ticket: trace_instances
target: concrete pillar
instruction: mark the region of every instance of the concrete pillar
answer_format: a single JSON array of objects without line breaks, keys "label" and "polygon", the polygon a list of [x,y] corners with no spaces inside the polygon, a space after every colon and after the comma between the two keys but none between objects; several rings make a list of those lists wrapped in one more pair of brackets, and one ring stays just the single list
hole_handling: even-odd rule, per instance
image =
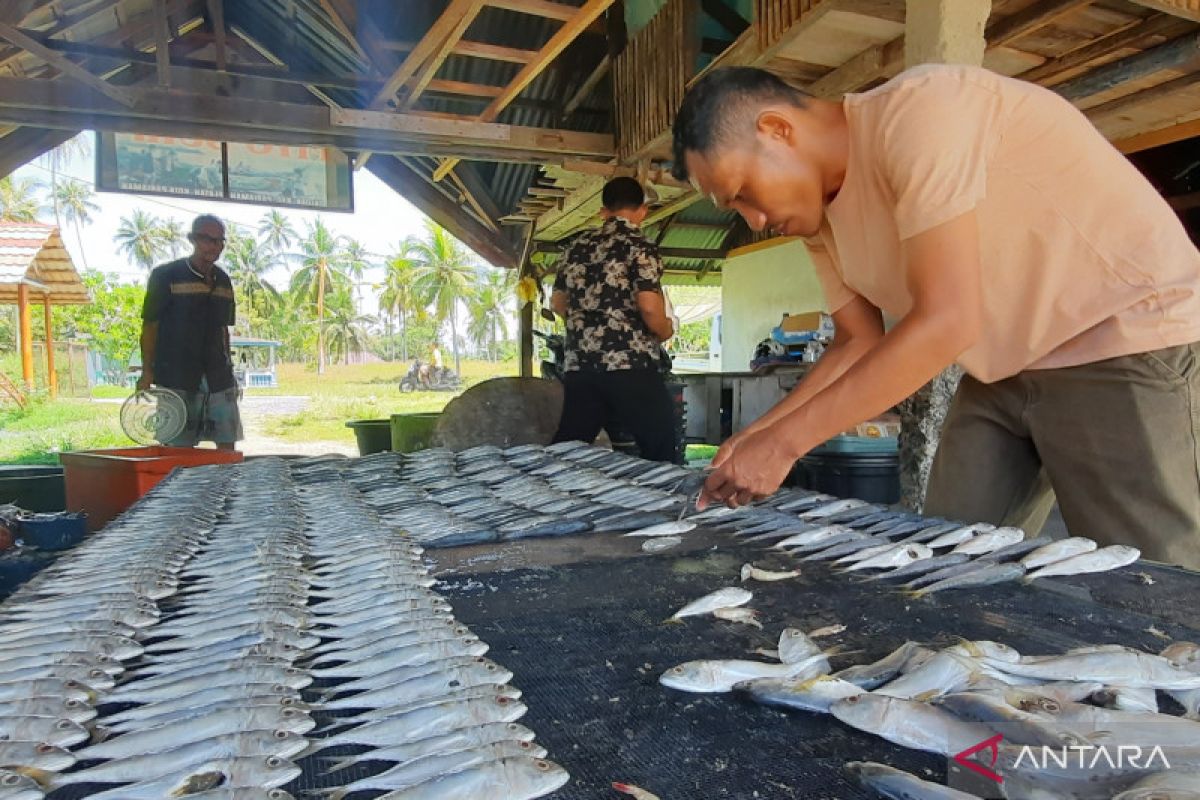
[{"label": "concrete pillar", "polygon": [[982,65],[986,44],[984,32],[992,4],[992,0],[906,0],[905,63],[906,67],[930,63],[961,64]]},{"label": "concrete pillar", "polygon": [[[991,0],[906,0],[905,67],[928,63],[951,63],[981,65],[986,48],[985,28],[992,6]],[[953,365],[900,405],[901,425],[899,448],[901,503],[908,509],[919,512],[923,508],[929,475],[949,406],[963,372]]]},{"label": "concrete pillar", "polygon": [[34,389],[33,349],[31,311],[29,303],[29,287],[21,282],[18,286],[18,307],[21,363],[23,380],[27,389]]}]

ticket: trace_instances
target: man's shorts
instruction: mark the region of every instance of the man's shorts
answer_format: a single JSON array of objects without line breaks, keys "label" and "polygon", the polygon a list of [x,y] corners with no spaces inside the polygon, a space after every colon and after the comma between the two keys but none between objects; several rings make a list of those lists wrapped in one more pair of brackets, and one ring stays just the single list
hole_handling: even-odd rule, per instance
[{"label": "man's shorts", "polygon": [[220,444],[237,442],[244,438],[238,405],[239,390],[236,385],[223,391],[212,393],[208,391],[206,380],[202,378],[198,391],[173,390],[183,398],[188,411],[186,427],[180,435],[162,444],[175,447],[193,447],[202,441],[210,441]]}]

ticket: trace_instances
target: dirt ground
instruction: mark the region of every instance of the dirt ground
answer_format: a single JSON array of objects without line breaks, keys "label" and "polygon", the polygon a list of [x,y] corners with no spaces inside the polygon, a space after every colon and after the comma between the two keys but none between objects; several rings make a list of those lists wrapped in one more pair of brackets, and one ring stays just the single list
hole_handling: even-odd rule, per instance
[{"label": "dirt ground", "polygon": [[267,418],[273,415],[285,415],[299,413],[305,409],[309,398],[301,396],[279,396],[257,397],[245,395],[239,406],[242,418],[244,438],[237,448],[247,455],[314,455],[337,454],[352,456],[358,455],[356,444],[351,433],[347,429],[347,438],[342,441],[322,441],[292,442],[270,437],[265,432]]}]

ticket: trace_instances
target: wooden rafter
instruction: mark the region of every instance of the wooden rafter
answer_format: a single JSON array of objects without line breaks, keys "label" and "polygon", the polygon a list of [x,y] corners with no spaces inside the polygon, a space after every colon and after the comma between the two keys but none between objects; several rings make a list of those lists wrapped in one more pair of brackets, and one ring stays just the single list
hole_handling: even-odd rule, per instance
[{"label": "wooden rafter", "polygon": [[1146,38],[1168,32],[1178,27],[1180,23],[1178,19],[1164,14],[1156,14],[1143,20],[1137,20],[1071,51],[1020,74],[1020,78],[1045,85],[1065,73],[1126,48],[1134,46]]},{"label": "wooden rafter", "polygon": [[127,91],[108,82],[90,72],[64,56],[46,47],[14,27],[0,23],[0,37],[29,52],[61,72],[94,89],[109,98],[125,106],[132,106],[133,102]]},{"label": "wooden rafter", "polygon": [[[442,35],[441,42],[418,71],[405,96],[400,105],[400,110],[407,111],[412,109],[452,51],[454,47],[483,8],[483,0],[465,0],[457,10],[458,16],[444,33],[435,33],[441,19],[433,27],[427,37]],[[443,15],[444,17],[456,8],[453,2]]]},{"label": "wooden rafter", "polygon": [[1139,134],[1114,142],[1115,146],[1122,152],[1128,154],[1200,136],[1200,119],[1193,119],[1174,124],[1156,131]]},{"label": "wooden rafter", "polygon": [[265,100],[256,96],[235,94],[228,96],[151,88],[126,88],[132,107],[113,101],[96,88],[65,77],[55,81],[0,77],[0,122],[76,130],[91,129],[252,142],[267,138],[282,144],[334,145],[349,151],[368,150],[541,164],[556,157],[612,158],[614,141],[609,135],[516,126],[461,119],[450,120],[419,115],[352,109],[332,109],[319,105]]},{"label": "wooden rafter", "polygon": [[1096,0],[1039,0],[1021,11],[1003,18],[988,26],[985,36],[990,47],[999,47],[1007,45],[1027,35],[1035,32],[1091,4]]},{"label": "wooden rafter", "polygon": [[1053,89],[1067,99],[1075,101],[1106,91],[1126,82],[1138,79],[1162,70],[1178,67],[1200,57],[1200,33],[1191,33],[1142,52],[1092,70],[1079,77],[1057,85]]},{"label": "wooden rafter", "polygon": [[1200,72],[1194,72],[1115,99],[1105,103],[1087,109],[1086,113],[1089,118],[1095,121],[1124,112],[1131,108],[1158,100],[1183,90],[1188,89],[1200,83]]},{"label": "wooden rafter", "polygon": [[611,69],[612,60],[609,55],[605,55],[576,91],[568,100],[564,106],[561,117],[565,120],[577,109]]},{"label": "wooden rafter", "polygon": [[[537,51],[508,47],[481,42],[459,39],[452,47],[451,54],[456,55],[467,56],[510,63],[523,64],[530,62],[537,56]],[[403,41],[389,40],[384,42],[384,46],[390,50],[404,52],[412,51],[418,43]]]},{"label": "wooden rafter", "polygon": [[447,38],[471,8],[477,5],[477,0],[452,0],[425,35],[385,82],[384,86],[375,96],[369,106],[373,109],[379,109],[394,101],[397,94],[417,73],[420,68],[442,48]]},{"label": "wooden rafter", "polygon": [[169,45],[171,36],[168,18],[166,0],[154,0],[153,12],[155,16],[155,51],[157,78],[160,86],[170,87],[170,49]]},{"label": "wooden rafter", "polygon": [[1200,0],[1130,0],[1136,4],[1196,22],[1200,22]]},{"label": "wooden rafter", "polygon": [[[538,56],[532,61],[525,65],[505,88],[503,92],[490,103],[478,117],[480,121],[488,122],[497,119],[499,115],[537,76],[541,74],[582,31],[590,25],[612,4],[613,0],[588,0],[569,20],[564,23],[538,52]],[[445,177],[457,162],[451,159],[441,163],[434,174],[434,180],[440,180]]]},{"label": "wooden rafter", "polygon": [[226,33],[224,17],[224,0],[207,0],[207,5],[209,16],[213,30],[216,68],[220,71],[227,71],[228,63]]},{"label": "wooden rafter", "polygon": [[351,21],[343,14],[351,13],[355,10],[352,4],[346,13],[336,6],[334,0],[318,0],[319,5],[325,13],[334,29],[339,33],[364,61],[371,61],[355,33]]}]

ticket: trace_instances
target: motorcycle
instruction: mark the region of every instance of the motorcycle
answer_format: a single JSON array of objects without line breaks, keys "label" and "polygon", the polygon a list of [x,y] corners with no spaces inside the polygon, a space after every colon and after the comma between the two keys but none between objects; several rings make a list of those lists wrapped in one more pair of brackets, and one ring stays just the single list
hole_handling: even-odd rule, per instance
[{"label": "motorcycle", "polygon": [[399,390],[403,393],[418,391],[458,391],[463,387],[462,380],[454,371],[447,367],[440,368],[422,364],[419,360],[410,366],[408,371],[399,384]]}]

